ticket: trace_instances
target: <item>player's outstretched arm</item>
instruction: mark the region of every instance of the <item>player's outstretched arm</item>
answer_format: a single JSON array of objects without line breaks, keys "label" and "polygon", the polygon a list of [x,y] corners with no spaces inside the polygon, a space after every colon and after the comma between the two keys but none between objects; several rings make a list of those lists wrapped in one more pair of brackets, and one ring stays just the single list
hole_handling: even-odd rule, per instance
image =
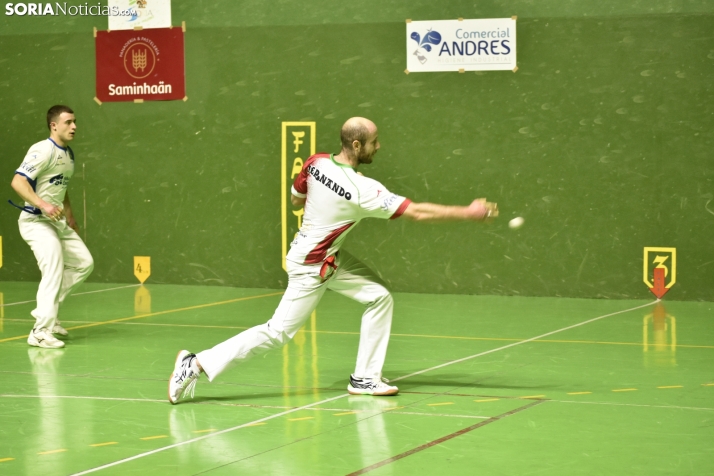
[{"label": "player's outstretched arm", "polygon": [[417,203],[413,202],[409,204],[403,214],[407,218],[417,221],[455,221],[466,220],[484,222],[489,222],[498,216],[498,208],[496,203],[489,202],[484,198],[474,200],[469,206],[451,206],[429,203]]},{"label": "player's outstretched arm", "polygon": [[24,201],[31,203],[35,207],[40,209],[48,217],[55,221],[59,220],[63,216],[63,211],[61,207],[57,207],[44,201],[37,195],[28,181],[25,177],[19,174],[15,174],[11,184],[12,187]]}]

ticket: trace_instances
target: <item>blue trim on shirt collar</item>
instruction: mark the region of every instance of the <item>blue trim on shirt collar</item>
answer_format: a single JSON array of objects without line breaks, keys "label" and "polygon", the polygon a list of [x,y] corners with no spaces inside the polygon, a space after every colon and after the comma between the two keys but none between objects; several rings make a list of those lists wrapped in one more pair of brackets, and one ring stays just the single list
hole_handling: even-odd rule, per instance
[{"label": "blue trim on shirt collar", "polygon": [[67,148],[59,146],[51,137],[47,139],[49,140],[57,147],[65,151],[67,150]]}]

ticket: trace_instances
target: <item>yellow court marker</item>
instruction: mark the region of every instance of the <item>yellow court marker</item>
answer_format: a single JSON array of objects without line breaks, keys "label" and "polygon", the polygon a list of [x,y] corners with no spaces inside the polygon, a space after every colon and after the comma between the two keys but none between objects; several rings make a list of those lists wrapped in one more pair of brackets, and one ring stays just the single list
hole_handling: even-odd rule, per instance
[{"label": "yellow court marker", "polygon": [[624,389],[615,389],[611,391],[613,392],[623,392],[636,391],[639,389],[633,388],[628,388]]},{"label": "yellow court marker", "polygon": [[[285,292],[281,291],[280,292],[272,293],[229,300],[181,308],[162,311],[135,316],[94,323],[79,326],[69,327],[66,330],[72,330],[93,327],[144,318],[167,314],[175,312],[179,312],[204,308],[226,304],[260,298],[281,295]],[[22,339],[26,339],[29,335],[23,335],[4,339],[0,339],[0,343]]]},{"label": "yellow court marker", "polygon": [[169,437],[166,435],[156,435],[158,436],[153,436],[140,438],[140,440],[150,440],[166,438]]},{"label": "yellow court marker", "polygon": [[426,404],[429,406],[437,406],[450,405],[455,404],[452,402],[446,402],[442,403],[438,403]]},{"label": "yellow court marker", "polygon": [[714,386],[714,383],[708,383],[706,384],[702,384],[702,386]]},{"label": "yellow court marker", "polygon": [[316,417],[301,417],[303,418],[298,418],[290,419],[287,421],[301,421],[314,419]]},{"label": "yellow court marker", "polygon": [[584,392],[572,392],[566,393],[569,395],[579,395],[592,394],[592,392],[586,391]]},{"label": "yellow court marker", "polygon": [[91,444],[88,446],[93,447],[100,447],[105,446],[118,444],[118,442],[104,442],[106,443]]},{"label": "yellow court marker", "polygon": [[16,458],[0,458],[0,463],[14,460]]},{"label": "yellow court marker", "polygon": [[43,452],[39,452],[36,454],[40,455],[44,455],[58,453],[65,452],[68,450],[66,449],[57,449],[59,450],[54,450]]},{"label": "yellow court marker", "polygon": [[265,422],[256,422],[258,423],[253,423],[245,426],[249,426],[251,427],[256,426],[260,426],[268,424]]},{"label": "yellow court marker", "polygon": [[332,415],[334,416],[342,416],[346,415],[357,414],[357,412],[353,411],[351,412],[347,412],[335,414]]},{"label": "yellow court marker", "polygon": [[397,406],[395,407],[385,408],[384,411],[391,411],[406,408],[403,406]]},{"label": "yellow court marker", "polygon": [[487,402],[491,402],[501,400],[498,398],[492,398],[488,399],[474,400],[474,402],[480,403]]},{"label": "yellow court marker", "polygon": [[204,430],[198,430],[192,432],[197,434],[202,433],[207,433],[216,431],[216,429],[208,429]]},{"label": "yellow court marker", "polygon": [[677,385],[675,386],[659,386],[656,388],[661,389],[666,389],[679,388],[683,388],[683,386],[681,385]]},{"label": "yellow court marker", "polygon": [[134,275],[140,282],[142,284],[147,280],[151,273],[151,260],[149,256],[134,256]]},{"label": "yellow court marker", "polygon": [[545,398],[545,395],[536,395],[532,396],[525,396],[519,397],[517,398],[524,399],[538,399]]}]

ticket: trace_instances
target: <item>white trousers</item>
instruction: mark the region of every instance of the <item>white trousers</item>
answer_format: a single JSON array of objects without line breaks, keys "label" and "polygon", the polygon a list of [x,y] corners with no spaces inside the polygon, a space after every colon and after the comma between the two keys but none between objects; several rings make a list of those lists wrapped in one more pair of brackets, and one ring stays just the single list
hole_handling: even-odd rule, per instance
[{"label": "white trousers", "polygon": [[36,298],[38,307],[30,313],[36,320],[35,329],[45,328],[51,331],[55,324],[59,324],[58,315],[59,306],[72,291],[87,278],[92,271],[94,264],[92,256],[84,243],[76,232],[68,226],[65,219],[55,222],[46,217],[22,212],[18,222],[21,235],[31,248],[36,258],[42,276]]},{"label": "white trousers", "polygon": [[288,343],[305,323],[328,288],[365,305],[366,309],[362,317],[357,360],[354,375],[360,378],[380,378],[386,356],[393,312],[393,299],[383,283],[371,269],[346,252],[341,250],[335,264],[339,267],[325,282],[319,275],[321,265],[304,265],[288,262],[288,286],[273,316],[268,322],[249,329],[209,349],[196,355],[210,382],[233,363],[245,361],[254,356],[283,346]]}]

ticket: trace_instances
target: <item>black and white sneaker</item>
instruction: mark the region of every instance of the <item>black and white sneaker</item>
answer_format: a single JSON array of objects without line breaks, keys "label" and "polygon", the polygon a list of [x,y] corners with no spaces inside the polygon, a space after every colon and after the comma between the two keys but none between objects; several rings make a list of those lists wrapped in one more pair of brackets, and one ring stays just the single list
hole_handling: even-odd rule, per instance
[{"label": "black and white sneaker", "polygon": [[194,395],[195,386],[200,375],[200,371],[197,364],[196,355],[186,350],[183,350],[178,353],[175,363],[175,367],[168,384],[168,398],[171,404],[176,404],[185,394],[189,394],[192,399]]},{"label": "black and white sneaker", "polygon": [[47,329],[41,328],[43,329],[33,329],[30,333],[27,340],[28,344],[35,347],[47,348],[52,349],[62,348],[66,345],[62,341],[56,338]]},{"label": "black and white sneaker", "polygon": [[381,378],[377,379],[367,378],[358,378],[351,374],[350,378],[350,382],[347,388],[348,392],[353,395],[364,395],[385,396],[396,395],[399,391],[398,387],[387,384],[389,380]]}]

